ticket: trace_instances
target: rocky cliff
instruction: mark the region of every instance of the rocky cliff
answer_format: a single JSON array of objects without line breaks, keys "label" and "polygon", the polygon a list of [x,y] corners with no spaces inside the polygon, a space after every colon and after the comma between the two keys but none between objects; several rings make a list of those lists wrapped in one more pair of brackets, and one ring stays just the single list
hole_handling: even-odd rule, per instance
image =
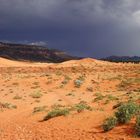
[{"label": "rocky cliff", "polygon": [[52,62],[56,63],[65,61],[75,59],[79,59],[78,57],[74,57],[69,55],[64,52],[58,50],[52,49],[50,49],[46,47],[34,45],[15,44],[10,43],[6,43],[0,42],[0,57],[2,57],[14,60],[28,61],[43,62]]}]

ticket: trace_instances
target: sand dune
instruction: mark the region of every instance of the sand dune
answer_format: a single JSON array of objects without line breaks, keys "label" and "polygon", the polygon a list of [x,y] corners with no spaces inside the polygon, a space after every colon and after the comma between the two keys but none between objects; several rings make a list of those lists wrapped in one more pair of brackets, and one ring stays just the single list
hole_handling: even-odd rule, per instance
[{"label": "sand dune", "polygon": [[[133,138],[134,130],[134,119],[128,124],[115,127],[114,129],[106,133],[104,133],[101,126],[105,118],[113,114],[116,110],[112,107],[119,102],[125,102],[131,99],[139,101],[140,77],[140,64],[126,64],[106,62],[88,58],[80,60],[73,60],[56,64],[41,63],[21,62],[0,58],[0,110],[1,108],[0,117],[0,140],[16,140],[20,139],[29,140],[136,140],[140,138]],[[84,103],[92,108],[92,110],[86,110],[79,112],[75,110],[70,111],[69,115],[53,118],[47,121],[40,122],[49,112],[57,107],[62,108],[73,108],[80,103]],[[77,80],[81,80],[80,86],[75,84]],[[129,83],[122,82],[129,80]]]}]

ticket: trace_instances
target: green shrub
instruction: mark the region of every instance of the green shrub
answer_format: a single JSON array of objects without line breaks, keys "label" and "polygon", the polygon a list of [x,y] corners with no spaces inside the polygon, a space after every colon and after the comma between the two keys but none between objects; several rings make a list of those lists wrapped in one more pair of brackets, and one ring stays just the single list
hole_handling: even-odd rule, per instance
[{"label": "green shrub", "polygon": [[133,116],[137,113],[138,109],[138,105],[137,104],[132,102],[127,102],[129,103],[126,103],[122,105],[118,108],[118,110],[115,114],[116,117],[119,123],[124,124],[129,122]]},{"label": "green shrub", "polygon": [[104,121],[104,122],[102,126],[104,131],[106,132],[113,129],[116,125],[117,123],[117,119],[114,117],[110,117],[108,118]]},{"label": "green shrub", "polygon": [[81,76],[79,76],[74,82],[74,84],[76,88],[80,88],[83,83],[85,80],[85,76],[83,75]]},{"label": "green shrub", "polygon": [[47,116],[45,116],[43,120],[46,121],[52,118],[60,116],[65,116],[69,114],[69,109],[66,108],[62,109],[57,108],[53,110],[49,112],[48,112]]},{"label": "green shrub", "polygon": [[83,83],[84,82],[80,80],[76,80],[75,79],[74,84],[76,88],[80,88]]},{"label": "green shrub", "polygon": [[78,103],[80,104],[76,104],[75,107],[75,108],[77,111],[79,113],[85,110],[90,110],[91,112],[92,108],[90,106],[85,103]]},{"label": "green shrub", "polygon": [[140,136],[140,116],[138,116],[136,120],[135,131],[136,131],[136,135],[139,136]]}]

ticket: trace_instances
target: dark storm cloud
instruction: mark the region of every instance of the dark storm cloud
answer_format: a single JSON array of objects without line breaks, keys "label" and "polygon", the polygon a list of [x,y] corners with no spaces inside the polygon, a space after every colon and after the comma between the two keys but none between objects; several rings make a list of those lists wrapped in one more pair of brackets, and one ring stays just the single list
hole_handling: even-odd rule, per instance
[{"label": "dark storm cloud", "polygon": [[29,41],[41,42],[44,41],[48,43],[50,47],[61,49],[65,50],[75,55],[87,56],[96,57],[102,57],[110,55],[139,55],[140,49],[140,43],[139,39],[140,33],[140,0],[75,0],[0,0],[0,40]]}]

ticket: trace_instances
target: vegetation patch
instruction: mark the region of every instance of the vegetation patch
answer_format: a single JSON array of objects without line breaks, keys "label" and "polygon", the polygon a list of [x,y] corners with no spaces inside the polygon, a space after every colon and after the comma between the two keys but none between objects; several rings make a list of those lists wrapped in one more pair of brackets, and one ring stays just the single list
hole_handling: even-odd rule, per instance
[{"label": "vegetation patch", "polygon": [[93,111],[92,110],[92,108],[90,106],[83,102],[79,102],[81,103],[75,105],[74,107],[77,112],[79,113],[85,110]]},{"label": "vegetation patch", "polygon": [[34,107],[33,112],[34,113],[36,113],[46,111],[46,108],[48,107],[44,106],[40,106],[38,107]]},{"label": "vegetation patch", "polygon": [[83,83],[85,80],[85,76],[83,75],[81,76],[79,76],[74,82],[74,84],[76,88],[80,88]]},{"label": "vegetation patch", "polygon": [[18,95],[15,95],[13,98],[13,99],[18,100],[22,99],[22,97]]},{"label": "vegetation patch", "polygon": [[77,79],[77,80],[74,81],[74,84],[76,88],[80,88],[83,83],[83,81]]},{"label": "vegetation patch", "polygon": [[4,109],[4,108],[7,109],[16,109],[17,107],[17,106],[10,103],[0,103],[1,108]]},{"label": "vegetation patch", "polygon": [[41,91],[37,91],[29,95],[33,98],[41,98],[43,95],[39,92]]},{"label": "vegetation patch", "polygon": [[113,129],[117,124],[117,120],[116,117],[110,117],[108,118],[104,121],[102,126],[104,131],[106,132]]},{"label": "vegetation patch", "polygon": [[87,87],[87,89],[86,90],[90,92],[93,92],[93,88],[91,87]]},{"label": "vegetation patch", "polygon": [[99,101],[105,98],[106,97],[101,94],[101,93],[97,93],[95,94],[96,98],[92,101],[95,102]]},{"label": "vegetation patch", "polygon": [[63,109],[57,108],[55,109],[51,110],[53,111],[48,112],[47,116],[45,116],[43,120],[46,121],[52,118],[60,116],[65,116],[69,114],[69,109],[65,108]]},{"label": "vegetation patch", "polygon": [[123,103],[122,105],[122,103],[117,105],[118,110],[115,112],[115,116],[107,118],[103,123],[102,127],[105,132],[110,130],[114,128],[117,124],[125,124],[129,122],[132,118],[136,117],[135,131],[136,135],[136,136],[140,136],[140,106],[134,102],[126,102],[128,103]]},{"label": "vegetation patch", "polygon": [[137,113],[139,108],[137,104],[132,102],[127,102],[129,103],[126,103],[122,105],[118,108],[118,110],[115,114],[116,117],[119,123],[123,124],[127,123],[131,120],[132,116],[133,118],[135,114],[136,116],[136,112]]}]

